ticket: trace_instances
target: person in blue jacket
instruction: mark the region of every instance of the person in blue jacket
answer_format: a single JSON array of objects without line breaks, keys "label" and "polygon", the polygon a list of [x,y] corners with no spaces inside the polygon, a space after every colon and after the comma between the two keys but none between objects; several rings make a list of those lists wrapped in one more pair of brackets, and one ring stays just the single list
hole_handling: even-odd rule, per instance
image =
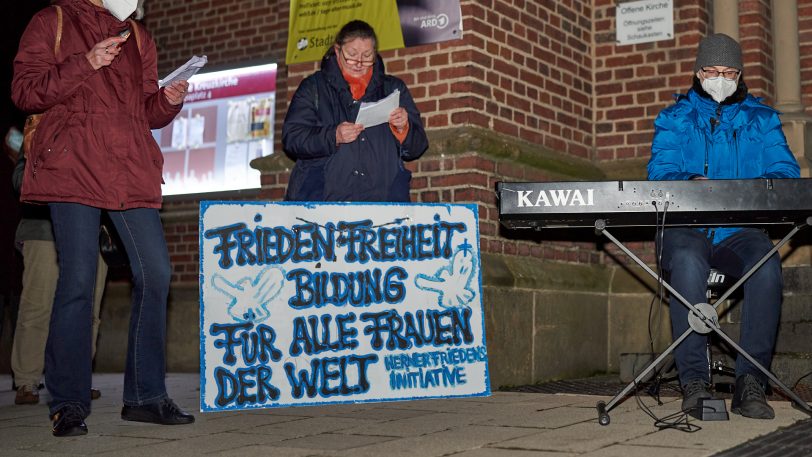
[{"label": "person in blue jacket", "polygon": [[[296,163],[291,174],[285,198],[289,201],[337,201],[408,202],[411,173],[403,163],[420,157],[428,147],[428,141],[416,106],[404,81],[385,73],[383,61],[377,53],[377,38],[372,27],[364,21],[354,20],[342,27],[321,63],[321,70],[303,80],[292,99],[283,125],[282,142],[285,151]],[[399,91],[399,107],[391,112],[387,122],[366,128],[354,123],[362,102],[377,102],[395,91]]]},{"label": "person in blue jacket", "polygon": [[[679,96],[675,104],[663,110],[656,119],[651,158],[648,164],[648,180],[799,178],[799,166],[787,144],[777,112],[749,94],[742,76],[743,69],[741,48],[735,40],[725,34],[711,34],[700,42],[694,67],[693,85],[686,95]],[[731,276],[741,276],[774,246],[762,230],[752,228],[708,227],[704,228],[672,228],[665,230],[661,241],[663,269],[669,274],[671,286],[693,304],[706,303],[707,277],[712,266]],[[744,283],[740,346],[763,366],[770,368],[779,321],[783,287],[780,257],[776,253]],[[700,399],[711,398],[705,336],[692,332],[675,350],[674,355],[683,392],[682,410],[696,410]],[[772,419],[775,413],[766,400],[767,377],[742,356],[737,355],[735,392],[731,405],[732,412],[751,418]],[[673,337],[677,338],[688,329],[688,309],[673,297],[669,306]]]}]

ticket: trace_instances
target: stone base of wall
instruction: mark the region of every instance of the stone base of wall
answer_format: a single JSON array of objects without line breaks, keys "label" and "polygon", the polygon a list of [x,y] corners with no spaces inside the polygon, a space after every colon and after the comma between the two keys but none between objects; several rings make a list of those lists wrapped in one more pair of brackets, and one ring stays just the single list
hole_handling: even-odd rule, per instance
[{"label": "stone base of wall", "polygon": [[[167,372],[194,372],[199,371],[200,338],[199,327],[200,322],[199,313],[200,304],[198,287],[194,285],[171,287],[167,313]],[[130,315],[130,295],[131,287],[129,283],[116,282],[108,284],[102,305],[100,330],[97,345],[97,352],[94,365],[97,372],[123,372],[125,367],[129,319]]]},{"label": "stone base of wall", "polygon": [[[597,265],[568,264],[527,258],[483,254],[484,304],[492,386],[519,385],[551,380],[584,377],[598,373],[617,372],[620,353],[650,351],[646,319],[651,301],[652,282],[644,277],[645,272]],[[657,350],[664,348],[670,341],[666,304],[654,303],[658,318],[654,324]]]}]

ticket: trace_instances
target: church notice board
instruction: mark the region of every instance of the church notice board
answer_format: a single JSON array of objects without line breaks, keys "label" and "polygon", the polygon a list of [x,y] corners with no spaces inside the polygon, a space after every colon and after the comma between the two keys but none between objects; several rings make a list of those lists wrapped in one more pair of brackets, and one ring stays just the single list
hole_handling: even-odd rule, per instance
[{"label": "church notice board", "polygon": [[317,203],[202,201],[200,211],[200,309],[201,411],[237,410],[274,407],[491,395],[483,315],[477,205],[467,204]]}]

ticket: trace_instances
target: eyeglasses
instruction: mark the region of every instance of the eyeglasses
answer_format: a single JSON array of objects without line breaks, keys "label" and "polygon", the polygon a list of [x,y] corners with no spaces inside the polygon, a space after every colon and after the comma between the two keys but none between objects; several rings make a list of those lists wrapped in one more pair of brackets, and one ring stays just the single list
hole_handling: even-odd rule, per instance
[{"label": "eyeglasses", "polygon": [[344,52],[342,47],[341,50],[341,54],[346,63],[351,66],[359,65],[365,67],[371,67],[374,63],[375,58],[373,54],[368,60],[363,60],[348,58]]},{"label": "eyeglasses", "polygon": [[726,79],[733,80],[737,78],[741,71],[735,70],[731,70],[719,71],[715,69],[707,69],[703,68],[702,71],[707,78],[715,78],[721,75]]}]

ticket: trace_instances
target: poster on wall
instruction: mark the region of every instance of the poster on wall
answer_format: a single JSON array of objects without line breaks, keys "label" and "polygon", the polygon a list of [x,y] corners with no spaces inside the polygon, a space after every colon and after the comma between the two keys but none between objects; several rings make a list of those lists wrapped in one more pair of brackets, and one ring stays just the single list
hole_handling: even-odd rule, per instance
[{"label": "poster on wall", "polygon": [[200,211],[200,311],[201,411],[238,410],[275,407],[491,395],[482,300],[477,206],[472,204],[393,204],[202,201]]},{"label": "poster on wall", "polygon": [[462,38],[462,18],[459,0],[384,0],[368,1],[346,0],[291,0],[290,5],[289,31],[286,58],[287,64],[315,61],[321,60],[328,48],[334,43],[335,36],[342,26],[351,20],[358,19],[368,22],[374,29],[378,38],[378,50],[381,51],[457,39]]},{"label": "poster on wall", "polygon": [[153,135],[161,148],[164,157],[163,174],[163,195],[169,195],[216,192],[256,188],[260,188],[260,172],[250,167],[250,162],[256,158],[273,154],[274,134],[273,130],[276,82],[276,64],[262,65],[194,75],[189,81],[189,90],[182,110],[172,122],[162,129],[153,131]]}]

